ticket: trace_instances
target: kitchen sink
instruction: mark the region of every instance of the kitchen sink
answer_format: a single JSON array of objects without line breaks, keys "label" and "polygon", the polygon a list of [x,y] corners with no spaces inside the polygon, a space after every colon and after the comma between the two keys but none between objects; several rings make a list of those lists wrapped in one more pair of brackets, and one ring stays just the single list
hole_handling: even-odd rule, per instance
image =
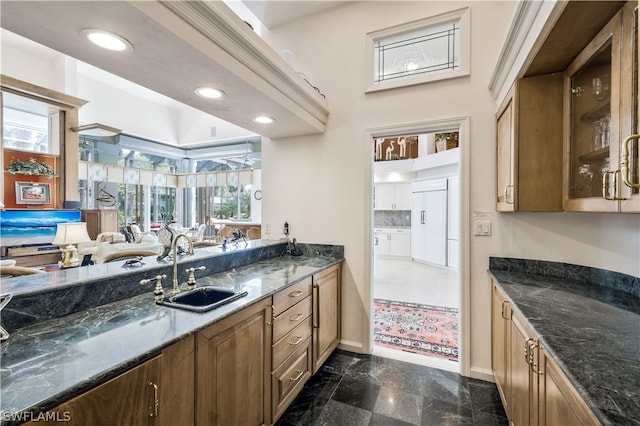
[{"label": "kitchen sink", "polygon": [[199,313],[206,312],[231,302],[247,295],[248,291],[243,291],[237,292],[233,290],[211,286],[203,286],[190,291],[173,296],[167,297],[156,302],[158,304]]}]

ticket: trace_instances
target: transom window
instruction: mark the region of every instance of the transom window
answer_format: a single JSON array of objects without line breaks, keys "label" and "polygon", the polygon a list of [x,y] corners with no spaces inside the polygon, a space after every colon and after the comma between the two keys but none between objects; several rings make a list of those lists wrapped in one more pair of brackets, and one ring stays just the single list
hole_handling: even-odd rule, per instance
[{"label": "transom window", "polygon": [[367,51],[369,72],[367,92],[393,88],[462,76],[469,74],[469,8],[459,10],[367,34],[368,47]]}]

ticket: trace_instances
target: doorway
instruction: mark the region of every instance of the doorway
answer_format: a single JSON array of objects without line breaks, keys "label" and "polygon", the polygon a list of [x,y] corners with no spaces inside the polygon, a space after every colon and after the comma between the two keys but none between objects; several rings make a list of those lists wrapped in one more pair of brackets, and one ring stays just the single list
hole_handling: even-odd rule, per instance
[{"label": "doorway", "polygon": [[373,194],[371,228],[372,253],[371,260],[371,347],[374,354],[457,372],[465,371],[464,313],[467,283],[463,278],[464,268],[460,261],[466,243],[462,237],[460,214],[462,203],[460,187],[467,119],[428,122],[412,125],[371,130],[369,142],[373,148],[372,161],[372,183]]}]

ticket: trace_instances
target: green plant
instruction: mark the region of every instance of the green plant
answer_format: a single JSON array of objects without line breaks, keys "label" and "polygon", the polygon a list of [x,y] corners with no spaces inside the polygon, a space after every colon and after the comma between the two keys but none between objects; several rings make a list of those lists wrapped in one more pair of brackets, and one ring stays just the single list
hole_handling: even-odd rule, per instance
[{"label": "green plant", "polygon": [[5,169],[8,172],[12,174],[37,175],[46,176],[49,180],[57,175],[49,165],[38,161],[31,157],[28,161],[25,161],[17,159],[13,159]]},{"label": "green plant", "polygon": [[448,132],[444,133],[436,133],[435,136],[436,141],[440,141],[448,139],[457,140],[458,140],[458,138],[459,132]]}]

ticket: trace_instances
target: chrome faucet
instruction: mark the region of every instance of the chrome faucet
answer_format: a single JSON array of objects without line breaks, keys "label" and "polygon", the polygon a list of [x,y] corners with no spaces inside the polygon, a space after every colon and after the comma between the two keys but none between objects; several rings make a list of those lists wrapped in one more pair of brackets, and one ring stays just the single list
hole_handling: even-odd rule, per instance
[{"label": "chrome faucet", "polygon": [[178,242],[182,237],[188,242],[189,248],[189,254],[194,255],[193,243],[191,239],[185,234],[179,234],[172,240],[173,264],[173,284],[171,292],[170,292],[172,296],[180,292],[179,285],[177,270],[178,246]]}]

